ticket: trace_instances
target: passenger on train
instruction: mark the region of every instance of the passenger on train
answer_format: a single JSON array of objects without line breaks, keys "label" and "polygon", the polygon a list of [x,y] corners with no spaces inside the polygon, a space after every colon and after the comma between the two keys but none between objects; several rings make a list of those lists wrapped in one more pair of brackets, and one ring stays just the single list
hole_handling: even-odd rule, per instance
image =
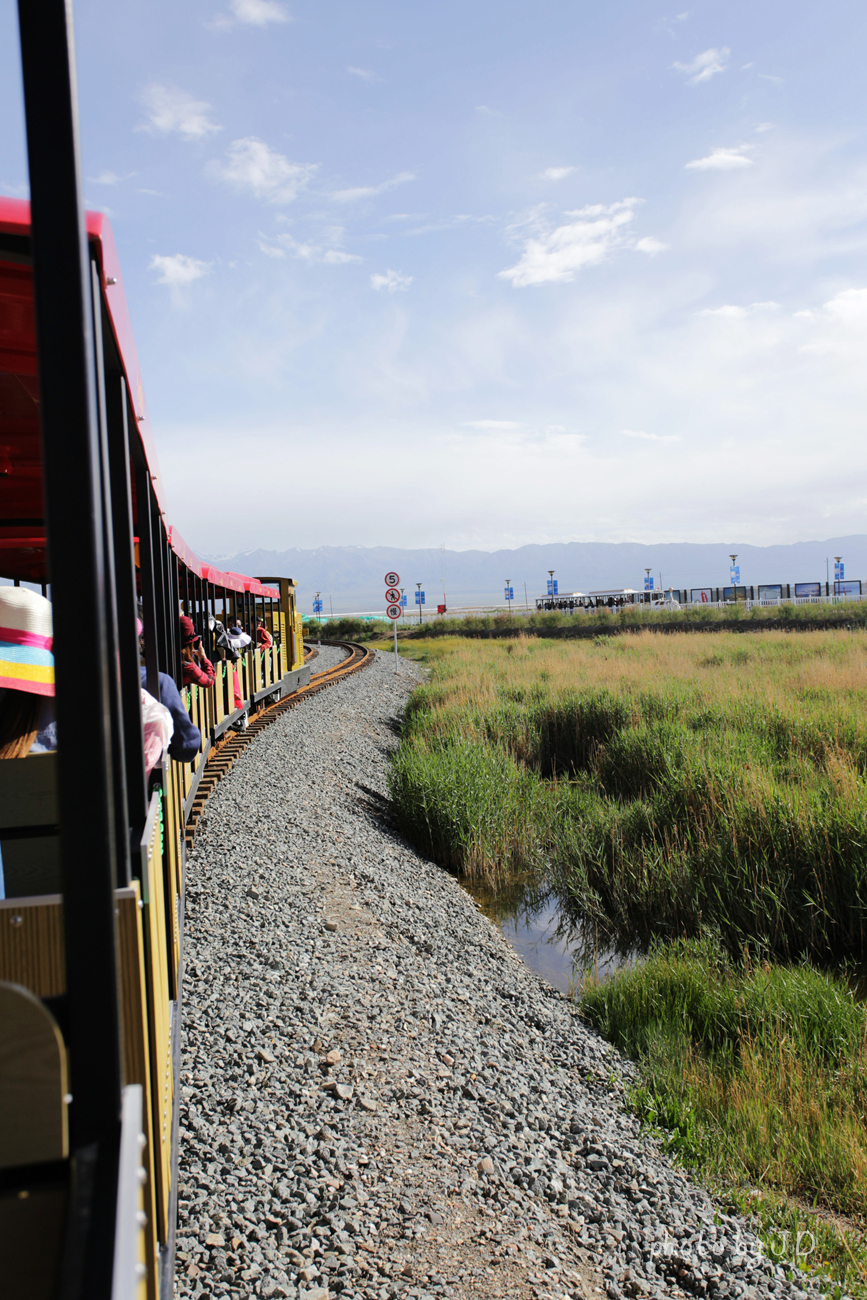
[{"label": "passenger on train", "polygon": [[242,650],[251,644],[251,637],[246,633],[241,625],[240,621],[236,620],[236,622],[229,628],[228,635],[230,643],[235,650]]},{"label": "passenger on train", "polygon": [[0,591],[0,758],[16,758],[52,751],[57,748],[56,723],[54,715],[54,661],[52,651],[53,632],[51,603],[44,597],[25,588],[3,587]]},{"label": "passenger on train", "polygon": [[273,640],[270,634],[267,630],[264,619],[261,617],[257,620],[256,629],[256,638],[259,648],[265,649],[270,648],[273,644]]},{"label": "passenger on train", "polygon": [[237,650],[232,645],[229,635],[224,626],[218,619],[215,623],[215,644],[219,657],[232,663],[236,662],[238,658]]},{"label": "passenger on train", "polygon": [[[192,722],[174,681],[168,674],[162,672],[158,673],[160,701],[171,713],[174,729],[168,748],[169,755],[178,762],[191,762],[200,751],[202,746],[201,732]],[[147,681],[147,668],[141,666],[141,686],[146,689]],[[137,622],[139,637],[142,637],[143,626],[140,619]]]},{"label": "passenger on train", "polygon": [[201,641],[201,637],[197,634],[191,619],[185,615],[181,615],[180,620],[182,651],[183,685],[198,685],[204,687],[213,686],[215,679],[215,669],[206,656]]}]

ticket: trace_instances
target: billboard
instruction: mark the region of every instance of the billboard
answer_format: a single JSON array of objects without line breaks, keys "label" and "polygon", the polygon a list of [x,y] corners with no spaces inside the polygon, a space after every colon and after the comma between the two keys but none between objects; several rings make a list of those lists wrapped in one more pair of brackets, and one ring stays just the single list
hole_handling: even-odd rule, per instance
[{"label": "billboard", "polygon": [[691,603],[699,603],[706,604],[714,602],[715,598],[713,589],[707,588],[697,588],[691,589],[690,596]]},{"label": "billboard", "polygon": [[782,584],[771,584],[769,585],[758,585],[758,597],[759,601],[770,600],[782,600]]},{"label": "billboard", "polygon": [[803,598],[817,598],[821,596],[821,583],[817,582],[810,582],[808,583],[796,583],[794,590],[796,599]]},{"label": "billboard", "polygon": [[835,582],[835,594],[840,595],[861,595],[861,584],[860,580],[849,579],[851,580],[843,580]]},{"label": "billboard", "polygon": [[723,588],[723,600],[731,602],[744,602],[747,598],[747,590],[745,586],[727,586]]}]

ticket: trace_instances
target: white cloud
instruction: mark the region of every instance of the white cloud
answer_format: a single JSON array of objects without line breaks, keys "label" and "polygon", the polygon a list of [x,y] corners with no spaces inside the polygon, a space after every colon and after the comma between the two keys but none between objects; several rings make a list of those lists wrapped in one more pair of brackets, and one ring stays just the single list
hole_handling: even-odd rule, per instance
[{"label": "white cloud", "polygon": [[712,78],[716,74],[724,71],[731,50],[727,47],[709,49],[699,54],[688,64],[674,63],[673,67],[680,72],[687,76],[688,84],[693,85],[702,83]]},{"label": "white cloud", "polygon": [[395,187],[414,180],[416,174],[409,172],[402,172],[376,186],[357,187],[334,192],[331,196],[332,200],[339,202],[351,202],[366,198],[372,197]]},{"label": "white cloud", "polygon": [[669,246],[653,237],[649,236],[639,239],[634,246],[636,250],[652,255],[668,250]]},{"label": "white cloud", "polygon": [[644,431],[623,429],[625,430],[621,430],[622,435],[635,439],[640,440],[664,443],[677,442],[682,441],[678,435],[661,435]]},{"label": "white cloud", "polygon": [[[523,254],[515,265],[498,273],[499,278],[508,279],[515,288],[572,280],[576,272],[587,266],[601,263],[616,249],[625,245],[624,229],[633,218],[638,199],[629,198],[609,206],[595,205],[564,214],[578,219],[526,239]],[[538,210],[529,220],[535,224],[541,223]]]},{"label": "white cloud", "polygon": [[238,22],[259,26],[264,26],[271,22],[284,23],[290,20],[283,6],[273,0],[230,0],[230,8]]},{"label": "white cloud", "polygon": [[291,203],[306,185],[315,170],[315,165],[293,163],[254,136],[231,142],[225,163],[212,163],[209,169],[211,173],[237,190],[249,190],[257,197],[273,203]]},{"label": "white cloud", "polygon": [[573,166],[568,166],[550,167],[544,170],[541,175],[543,179],[554,181],[559,181],[572,173],[577,169]]},{"label": "white cloud", "polygon": [[376,77],[373,71],[356,67],[348,66],[346,70],[351,74],[368,83],[374,82]]},{"label": "white cloud", "polygon": [[515,430],[522,427],[520,423],[512,421],[481,419],[483,420],[467,421],[463,422],[463,427],[472,428],[480,430]]},{"label": "white cloud", "polygon": [[227,29],[239,24],[263,27],[271,23],[285,23],[292,20],[283,6],[274,0],[230,0],[231,15],[217,15],[211,26],[220,29]]},{"label": "white cloud", "polygon": [[149,269],[159,272],[157,283],[167,286],[176,305],[180,305],[183,299],[183,290],[195,281],[209,273],[212,264],[181,254],[173,255],[153,255],[149,264]]},{"label": "white cloud", "polygon": [[371,274],[370,283],[373,289],[379,291],[384,289],[391,293],[400,290],[406,290],[412,282],[412,277],[403,275],[389,268],[385,274],[377,273]]},{"label": "white cloud", "polygon": [[746,150],[751,146],[744,145],[730,148],[722,147],[714,149],[705,157],[693,160],[685,164],[685,169],[698,170],[734,170],[753,166],[753,160],[746,156]]},{"label": "white cloud", "polygon": [[211,106],[207,102],[196,100],[185,92],[176,88],[154,83],[144,90],[140,99],[148,113],[148,123],[137,129],[167,134],[176,132],[188,140],[198,139],[223,129],[208,116]]},{"label": "white cloud", "polygon": [[772,122],[764,122],[757,125],[755,129],[756,134],[760,134],[775,129],[776,124]]},{"label": "white cloud", "polygon": [[859,325],[867,323],[867,289],[848,289],[840,292],[832,299],[824,304],[825,310],[832,319],[847,325]]},{"label": "white cloud", "polygon": [[[323,263],[327,265],[344,264],[363,260],[360,256],[348,253],[336,248],[325,248],[319,244],[298,242],[289,232],[278,235],[273,239],[260,233],[259,240],[260,250],[266,255],[273,258],[284,258],[288,252],[294,258],[309,262]],[[343,232],[339,226],[324,233],[341,237]]]},{"label": "white cloud", "polygon": [[800,344],[799,352],[827,358],[848,359],[857,369],[863,369],[863,360],[865,337],[867,330],[867,288],[850,288],[839,292],[822,306],[821,311],[804,310],[794,314],[794,319],[810,321],[813,328],[813,336],[808,342]]},{"label": "white cloud", "polygon": [[775,311],[779,309],[779,304],[773,301],[754,302],[747,307],[733,304],[724,304],[718,308],[701,310],[697,315],[707,317],[715,317],[728,320],[743,319],[762,312]]},{"label": "white cloud", "polygon": [[89,183],[112,186],[117,184],[121,178],[115,173],[109,170],[105,170],[95,177],[88,178]]}]

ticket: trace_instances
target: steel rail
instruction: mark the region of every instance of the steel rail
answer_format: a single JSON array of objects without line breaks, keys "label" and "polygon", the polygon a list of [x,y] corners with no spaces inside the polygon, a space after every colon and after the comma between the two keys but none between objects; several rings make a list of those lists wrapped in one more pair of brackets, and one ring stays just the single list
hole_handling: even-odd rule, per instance
[{"label": "steel rail", "polygon": [[338,683],[373,662],[375,652],[365,647],[351,642],[326,642],[332,646],[340,646],[348,652],[346,657],[338,664],[312,675],[308,684],[259,711],[243,732],[229,732],[210,750],[185,829],[186,849],[192,845],[196,829],[209,796],[219,782],[230,770],[247,745],[283,714],[304,700]]}]

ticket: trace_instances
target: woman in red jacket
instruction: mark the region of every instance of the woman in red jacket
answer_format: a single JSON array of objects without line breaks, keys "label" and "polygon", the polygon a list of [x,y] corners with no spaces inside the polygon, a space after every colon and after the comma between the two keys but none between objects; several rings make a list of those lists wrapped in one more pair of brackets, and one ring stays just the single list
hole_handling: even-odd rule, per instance
[{"label": "woman in red jacket", "polygon": [[215,669],[204,653],[200,638],[196,633],[191,619],[187,616],[180,616],[183,668],[183,685],[195,684],[204,687],[213,686],[215,679]]}]

